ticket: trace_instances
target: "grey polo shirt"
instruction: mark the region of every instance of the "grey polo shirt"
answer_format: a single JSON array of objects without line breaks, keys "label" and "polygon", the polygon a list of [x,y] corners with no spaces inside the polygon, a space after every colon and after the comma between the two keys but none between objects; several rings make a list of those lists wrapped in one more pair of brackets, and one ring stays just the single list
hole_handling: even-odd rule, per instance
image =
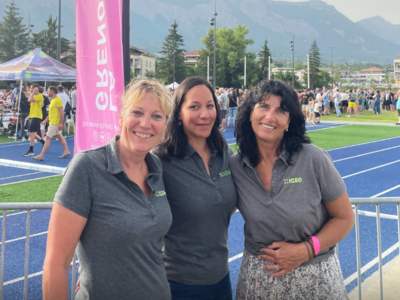
[{"label": "grey polo shirt", "polygon": [[189,145],[187,144],[186,153],[183,159],[172,158],[170,162],[162,160],[164,182],[173,217],[172,225],[165,237],[164,258],[168,279],[172,281],[190,285],[212,285],[217,283],[227,275],[229,270],[228,257],[228,228],[231,215],[237,204],[237,195],[230,169],[229,157],[233,152],[230,147],[226,148],[222,157],[214,149],[209,165],[210,175],[208,174],[202,159],[198,153]]},{"label": "grey polo shirt", "polygon": [[[242,162],[238,154],[230,157],[232,175],[236,183],[238,194],[238,207],[244,219],[245,247],[249,253],[256,256],[260,254],[260,249],[266,247],[272,243],[278,241],[297,243],[303,241],[308,237],[317,234],[330,219],[324,204],[334,200],[346,191],[345,183],[336,169],[331,158],[326,151],[310,144],[304,144],[303,149],[292,157],[292,165],[288,165],[286,160],[288,153],[284,150],[274,164],[271,182],[271,193],[269,193],[263,185],[256,168],[252,165],[246,156]],[[317,257],[301,265],[306,265],[316,263],[326,259],[335,252],[333,247],[319,253]]]},{"label": "grey polo shirt", "polygon": [[172,221],[172,217],[165,191],[162,176],[162,168],[159,158],[150,153],[144,158],[150,171],[147,180],[152,192],[149,200],[138,185],[129,179],[123,169],[118,156],[115,137],[106,145],[93,150],[84,151],[77,154],[70,163],[55,198],[56,202],[87,219],[87,223],[82,233],[78,244],[77,253],[82,268],[80,289],[76,299],[110,299],[167,300],[171,299],[169,283],[168,283],[162,256],[163,238],[169,228]]}]

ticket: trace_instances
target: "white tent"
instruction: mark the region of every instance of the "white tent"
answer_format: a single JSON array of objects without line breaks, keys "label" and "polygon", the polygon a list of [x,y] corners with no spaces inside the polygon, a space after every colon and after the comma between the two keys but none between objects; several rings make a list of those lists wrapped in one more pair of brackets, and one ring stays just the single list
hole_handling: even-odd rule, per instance
[{"label": "white tent", "polygon": [[169,89],[173,89],[174,90],[180,85],[178,83],[174,82],[175,83],[172,83],[166,87]]}]

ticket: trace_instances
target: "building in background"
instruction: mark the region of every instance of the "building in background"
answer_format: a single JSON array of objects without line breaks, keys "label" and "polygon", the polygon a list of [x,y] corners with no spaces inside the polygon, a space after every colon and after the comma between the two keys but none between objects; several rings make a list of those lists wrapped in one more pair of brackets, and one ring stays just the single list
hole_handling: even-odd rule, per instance
[{"label": "building in background", "polygon": [[394,61],[394,79],[396,83],[396,84],[400,84],[400,55],[398,55],[396,59]]},{"label": "building in background", "polygon": [[379,67],[372,67],[370,68],[358,71],[358,81],[371,83],[372,82],[381,83],[385,82],[385,80],[386,70],[378,68]]},{"label": "building in background", "polygon": [[195,50],[193,51],[192,51],[184,53],[185,60],[184,61],[185,65],[191,66],[193,67],[197,67],[198,61],[200,57],[200,54],[201,50]]},{"label": "building in background", "polygon": [[155,77],[156,66],[155,65],[155,59],[150,52],[145,50],[130,46],[130,66],[134,73],[135,77],[144,79],[153,78]]}]

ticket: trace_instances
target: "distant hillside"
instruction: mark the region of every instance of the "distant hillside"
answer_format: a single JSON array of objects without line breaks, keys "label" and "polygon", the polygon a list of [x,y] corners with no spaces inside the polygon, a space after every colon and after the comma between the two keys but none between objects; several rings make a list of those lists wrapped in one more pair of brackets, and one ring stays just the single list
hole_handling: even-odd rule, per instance
[{"label": "distant hillside", "polygon": [[[366,31],[393,43],[400,45],[400,25],[395,25],[387,21],[379,15],[374,17],[368,18],[357,22],[356,24],[362,28]],[[398,53],[400,53],[400,49],[398,49]]]},{"label": "distant hillside", "polygon": [[[307,52],[313,40],[317,40],[323,61],[331,63],[331,52],[329,47],[334,47],[334,62],[367,62],[386,63],[388,59],[392,60],[400,51],[399,47],[400,39],[390,39],[391,33],[387,36],[360,25],[361,21],[356,24],[339,12],[332,6],[321,1],[289,2],[266,0],[217,0],[217,26],[234,27],[238,24],[245,24],[250,30],[249,38],[254,39],[255,44],[248,50],[258,52],[263,41],[267,38],[274,60],[291,61],[292,54],[288,45],[294,33],[295,43],[295,61],[305,61]],[[194,1],[182,0],[131,0],[131,45],[157,53],[170,26],[175,18],[180,26],[179,31],[185,39],[185,49],[189,51],[201,48],[200,39],[205,36],[214,10],[214,0],[198,0]],[[27,2],[27,0],[16,0],[17,4],[21,9],[21,15],[27,19],[29,9],[31,13],[31,22],[35,24],[34,31],[39,31],[46,26],[45,20],[51,12],[54,16],[58,15],[58,1],[50,0],[39,0]],[[75,25],[74,0],[63,0],[62,13],[62,35],[70,40],[74,40]],[[0,20],[4,14],[5,0],[0,2]]]}]

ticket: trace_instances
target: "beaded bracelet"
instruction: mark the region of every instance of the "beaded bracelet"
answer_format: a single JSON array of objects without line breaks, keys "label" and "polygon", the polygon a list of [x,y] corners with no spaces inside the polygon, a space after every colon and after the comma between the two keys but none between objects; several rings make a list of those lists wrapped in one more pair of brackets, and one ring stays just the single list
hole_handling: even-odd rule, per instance
[{"label": "beaded bracelet", "polygon": [[313,242],[311,238],[312,237],[307,237],[306,240],[310,246],[312,250],[313,258],[317,257],[316,256],[316,255]]},{"label": "beaded bracelet", "polygon": [[311,261],[312,257],[308,243],[305,241],[302,242],[305,244],[305,245],[307,249],[309,256],[309,258]]}]

